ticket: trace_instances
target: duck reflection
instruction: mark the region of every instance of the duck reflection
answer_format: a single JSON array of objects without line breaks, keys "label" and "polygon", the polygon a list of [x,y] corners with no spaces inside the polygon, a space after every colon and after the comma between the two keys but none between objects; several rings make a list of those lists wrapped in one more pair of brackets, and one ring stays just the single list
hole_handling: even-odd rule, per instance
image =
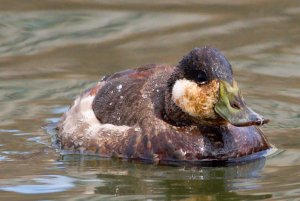
[{"label": "duck reflection", "polygon": [[97,200],[94,196],[99,195],[99,200],[104,195],[117,196],[121,199],[138,200],[152,199],[153,200],[245,200],[256,200],[269,198],[273,196],[267,193],[265,194],[254,195],[250,193],[247,196],[247,191],[261,188],[259,180],[261,176],[261,171],[265,164],[265,158],[242,164],[232,165],[225,167],[201,167],[181,166],[177,167],[148,165],[148,164],[116,160],[100,160],[89,157],[64,155],[62,160],[67,167],[69,173],[81,177],[84,181],[87,177],[91,177],[99,182],[91,182],[87,187],[87,194],[92,194],[93,200]]}]

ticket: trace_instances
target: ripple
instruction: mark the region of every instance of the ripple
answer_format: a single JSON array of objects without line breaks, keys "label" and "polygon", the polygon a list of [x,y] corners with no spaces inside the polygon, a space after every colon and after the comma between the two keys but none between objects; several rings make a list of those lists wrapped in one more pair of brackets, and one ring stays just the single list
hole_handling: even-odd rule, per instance
[{"label": "ripple", "polygon": [[105,42],[109,40],[113,40],[120,39],[127,35],[146,32],[150,30],[153,31],[158,31],[159,29],[173,26],[187,22],[197,22],[206,21],[208,16],[197,14],[176,14],[176,15],[160,13],[149,13],[118,11],[107,11],[97,12],[89,10],[83,10],[81,11],[46,11],[42,12],[38,11],[29,12],[19,12],[16,14],[12,12],[8,13],[0,13],[0,53],[1,57],[17,55],[31,55],[43,51],[66,45],[76,44]]},{"label": "ripple", "polygon": [[32,137],[27,139],[28,141],[38,143],[39,144],[48,145],[48,143],[49,142],[45,141],[45,139],[39,136],[35,136],[37,137]]},{"label": "ripple", "polygon": [[32,152],[28,151],[2,151],[3,154],[10,155],[23,155],[32,154]]},{"label": "ripple", "polygon": [[0,161],[8,161],[9,159],[5,156],[0,155]]},{"label": "ripple", "polygon": [[39,194],[50,193],[63,192],[75,187],[75,183],[76,179],[69,177],[58,175],[42,175],[42,176],[34,178],[28,179],[15,180],[14,182],[31,183],[40,183],[38,184],[14,185],[15,186],[0,186],[0,190],[4,191],[8,191],[23,194]]},{"label": "ripple", "polygon": [[20,132],[20,130],[10,129],[0,129],[0,133],[15,133]]},{"label": "ripple", "polygon": [[62,114],[68,111],[69,107],[70,106],[59,106],[58,108],[58,106],[52,109],[52,111],[53,114]]}]

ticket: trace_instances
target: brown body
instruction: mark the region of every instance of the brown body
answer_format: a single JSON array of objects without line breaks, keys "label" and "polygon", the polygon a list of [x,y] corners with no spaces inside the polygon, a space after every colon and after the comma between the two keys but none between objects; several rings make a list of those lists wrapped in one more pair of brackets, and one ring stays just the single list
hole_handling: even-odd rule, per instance
[{"label": "brown body", "polygon": [[150,65],[139,69],[120,72],[106,77],[94,87],[81,94],[70,109],[64,116],[58,127],[58,141],[62,150],[69,150],[81,153],[94,154],[104,157],[115,157],[131,159],[140,159],[158,162],[179,161],[198,161],[229,160],[268,149],[270,146],[260,129],[255,126],[236,127],[228,123],[217,125],[203,124],[195,125],[191,119],[184,113],[175,111],[181,109],[171,104],[166,104],[170,99],[168,81],[176,68],[166,65]]}]

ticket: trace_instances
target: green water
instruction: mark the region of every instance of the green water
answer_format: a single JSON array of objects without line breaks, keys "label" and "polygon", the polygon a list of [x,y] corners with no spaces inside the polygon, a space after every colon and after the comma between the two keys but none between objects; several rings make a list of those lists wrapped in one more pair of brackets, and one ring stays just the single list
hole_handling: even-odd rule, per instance
[{"label": "green water", "polygon": [[[300,2],[295,0],[285,1],[273,0],[235,1],[165,1],[98,1],[66,0],[62,1],[38,0],[19,1],[15,0],[2,0],[0,6],[0,200],[162,200],[287,200],[300,200],[300,39]],[[248,164],[226,167],[182,167],[160,166],[122,161],[73,156],[62,157],[51,146],[51,124],[56,122],[78,94],[95,83],[102,75],[150,63],[164,63],[175,64],[193,47],[211,45],[218,48],[226,55],[233,65],[234,73],[248,105],[272,120],[269,124],[262,127],[269,141],[284,152],[273,157]]]}]

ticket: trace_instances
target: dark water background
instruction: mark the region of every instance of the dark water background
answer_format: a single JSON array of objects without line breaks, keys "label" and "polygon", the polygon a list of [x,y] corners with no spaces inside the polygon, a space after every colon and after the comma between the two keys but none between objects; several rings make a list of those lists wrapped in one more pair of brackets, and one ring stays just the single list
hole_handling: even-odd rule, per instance
[{"label": "dark water background", "polygon": [[[296,0],[283,1],[275,0],[263,0],[245,1],[239,0],[195,1],[142,1],[132,0],[124,2],[120,0],[103,1],[99,0],[86,1],[80,0],[29,0],[25,1],[11,0],[1,0],[0,5],[0,200],[18,201],[39,200],[187,200],[300,200],[300,29],[300,2]],[[273,121],[262,128],[270,141],[285,152],[271,158],[244,165],[214,168],[178,167],[159,166],[110,160],[98,160],[94,158],[66,157],[62,160],[51,146],[51,136],[46,125],[56,122],[74,98],[79,93],[96,82],[102,75],[148,63],[165,63],[176,64],[192,47],[208,45],[217,47],[222,50],[232,63],[235,75],[249,105]]]}]

